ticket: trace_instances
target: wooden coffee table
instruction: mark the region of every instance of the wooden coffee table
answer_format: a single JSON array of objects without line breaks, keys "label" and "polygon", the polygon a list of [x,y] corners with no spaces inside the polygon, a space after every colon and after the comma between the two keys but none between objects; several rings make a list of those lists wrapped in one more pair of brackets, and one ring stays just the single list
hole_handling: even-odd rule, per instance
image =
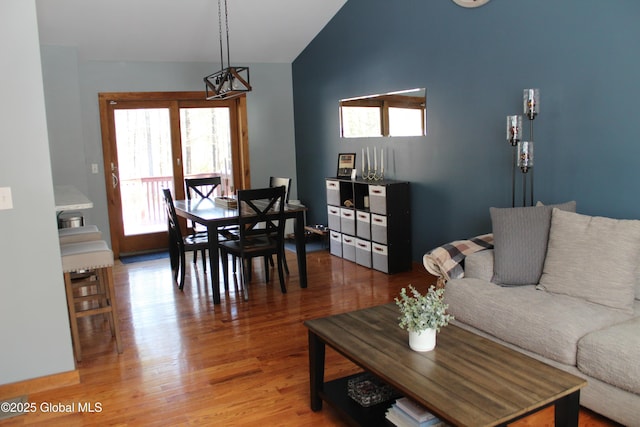
[{"label": "wooden coffee table", "polygon": [[398,310],[393,303],[380,306],[303,322],[309,330],[309,357],[311,408],[315,411],[321,410],[323,401],[334,407],[354,425],[385,425],[384,414],[390,403],[364,408],[347,396],[347,377],[324,383],[325,345],[329,346],[367,371],[392,386],[402,394],[413,399],[450,424],[462,426],[487,426],[504,425],[551,405],[555,405],[555,426],[578,426],[580,389],[587,384],[585,380],[558,369],[453,325],[446,326],[437,337],[436,350],[420,354],[408,348],[408,333],[398,327]]}]

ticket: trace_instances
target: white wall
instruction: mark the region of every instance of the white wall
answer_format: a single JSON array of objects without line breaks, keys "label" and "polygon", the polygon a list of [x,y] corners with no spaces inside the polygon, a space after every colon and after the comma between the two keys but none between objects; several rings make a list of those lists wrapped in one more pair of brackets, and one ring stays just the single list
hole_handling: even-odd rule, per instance
[{"label": "white wall", "polygon": [[0,105],[0,187],[12,187],[13,210],[0,210],[0,341],[0,385],[75,369],[73,358],[59,252],[50,159],[48,142],[35,4],[34,0],[3,0],[0,4],[0,67],[2,74],[0,85],[3,100]]}]

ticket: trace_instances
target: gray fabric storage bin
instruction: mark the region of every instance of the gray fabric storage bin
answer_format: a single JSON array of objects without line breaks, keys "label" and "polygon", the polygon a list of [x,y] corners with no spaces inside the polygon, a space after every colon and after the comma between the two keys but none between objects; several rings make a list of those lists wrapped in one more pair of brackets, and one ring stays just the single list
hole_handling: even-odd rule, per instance
[{"label": "gray fabric storage bin", "polygon": [[388,247],[385,245],[381,245],[374,242],[371,246],[372,268],[385,273],[389,273],[388,262]]},{"label": "gray fabric storage bin", "polygon": [[356,257],[356,262],[357,264],[371,268],[372,264],[371,251],[371,242],[367,240],[357,238],[355,239]]},{"label": "gray fabric storage bin", "polygon": [[342,235],[342,254],[343,258],[353,262],[357,261],[356,260],[355,238],[351,236],[347,235]]},{"label": "gray fabric storage bin", "polygon": [[387,241],[388,234],[387,233],[387,217],[382,215],[372,214],[371,217],[371,240],[380,243],[385,244],[389,243]]},{"label": "gray fabric storage bin", "polygon": [[340,188],[339,181],[333,180],[326,180],[326,186],[327,204],[337,206],[341,206],[340,197]]},{"label": "gray fabric storage bin", "polygon": [[347,208],[340,208],[340,231],[345,234],[355,235],[355,211],[351,209]]},{"label": "gray fabric storage bin", "polygon": [[342,234],[338,232],[334,231],[330,231],[330,253],[335,256],[342,257]]},{"label": "gray fabric storage bin", "polygon": [[356,236],[365,239],[371,239],[371,227],[370,229],[371,216],[369,212],[363,211],[356,211]]},{"label": "gray fabric storage bin", "polygon": [[340,208],[335,206],[328,206],[327,210],[328,214],[328,227],[330,230],[341,231],[340,220]]},{"label": "gray fabric storage bin", "polygon": [[374,185],[369,185],[369,194],[370,212],[385,215],[387,214],[386,191],[386,186]]}]

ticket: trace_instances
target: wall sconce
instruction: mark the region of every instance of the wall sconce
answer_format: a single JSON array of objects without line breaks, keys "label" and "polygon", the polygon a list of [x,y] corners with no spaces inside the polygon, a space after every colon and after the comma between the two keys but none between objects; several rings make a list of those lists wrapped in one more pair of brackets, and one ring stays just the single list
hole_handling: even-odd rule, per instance
[{"label": "wall sconce", "polygon": [[521,115],[511,115],[507,116],[506,132],[506,138],[509,143],[514,149],[512,160],[512,207],[515,207],[515,172],[516,168],[520,168],[522,175],[522,191],[523,201],[522,205],[526,207],[527,197],[527,180],[528,178],[530,190],[529,192],[530,200],[530,205],[533,206],[534,193],[533,180],[534,151],[533,134],[533,121],[539,113],[540,105],[540,93],[539,89],[523,89],[523,113],[529,120],[530,127],[529,141],[522,141],[522,126],[523,120]]}]

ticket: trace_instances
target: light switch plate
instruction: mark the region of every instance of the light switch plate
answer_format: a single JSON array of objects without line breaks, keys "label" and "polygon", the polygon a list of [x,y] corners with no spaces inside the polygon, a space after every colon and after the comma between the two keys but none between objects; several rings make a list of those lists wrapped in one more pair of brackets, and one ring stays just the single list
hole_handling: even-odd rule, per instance
[{"label": "light switch plate", "polygon": [[0,210],[4,210],[13,209],[12,196],[10,187],[0,187]]}]

